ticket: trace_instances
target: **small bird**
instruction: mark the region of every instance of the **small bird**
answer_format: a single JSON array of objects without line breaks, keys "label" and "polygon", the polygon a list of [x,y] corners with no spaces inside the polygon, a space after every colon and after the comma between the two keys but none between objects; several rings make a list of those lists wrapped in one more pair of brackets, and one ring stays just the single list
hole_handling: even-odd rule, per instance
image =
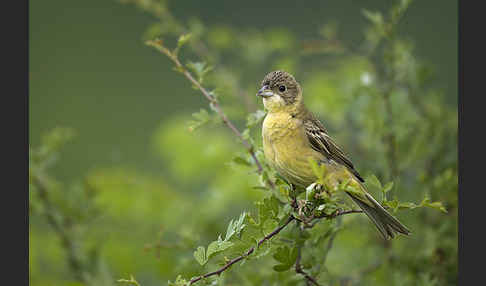
[{"label": "small bird", "polygon": [[392,239],[397,232],[406,235],[410,234],[409,230],[378,203],[367,191],[363,183],[363,179],[350,161],[329,135],[326,129],[322,124],[305,106],[303,102],[302,88],[292,75],[283,71],[274,71],[269,73],[264,77],[257,95],[263,98],[263,103],[267,113],[263,122],[262,131],[264,155],[272,167],[294,187],[305,188],[318,179],[312,170],[309,160],[313,160],[319,164],[324,164],[328,173],[333,175],[336,183],[347,181],[352,183],[359,192],[346,192],[371,220],[385,239]]}]

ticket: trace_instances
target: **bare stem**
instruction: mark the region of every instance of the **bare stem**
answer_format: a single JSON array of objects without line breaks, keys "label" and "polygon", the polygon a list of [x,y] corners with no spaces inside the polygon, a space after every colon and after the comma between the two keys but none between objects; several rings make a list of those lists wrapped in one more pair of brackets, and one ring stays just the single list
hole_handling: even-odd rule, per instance
[{"label": "bare stem", "polygon": [[[255,251],[255,247],[251,247],[246,253],[231,260],[218,270],[202,275],[191,280],[188,285],[191,285],[197,282],[202,279],[215,275],[219,275],[226,270],[232,265],[240,261],[246,257],[250,255]],[[272,237],[276,235],[282,230],[291,222],[295,219],[295,217],[291,215],[289,217],[284,224],[278,227],[273,231],[258,242],[257,247],[258,247],[262,244],[267,240],[271,239]]]}]

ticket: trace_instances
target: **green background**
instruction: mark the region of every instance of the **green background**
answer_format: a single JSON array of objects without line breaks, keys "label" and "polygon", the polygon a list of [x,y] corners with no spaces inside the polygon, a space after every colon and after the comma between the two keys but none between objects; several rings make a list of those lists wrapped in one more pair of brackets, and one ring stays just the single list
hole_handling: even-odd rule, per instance
[{"label": "green background", "polygon": [[[64,179],[73,179],[93,166],[105,166],[113,164],[127,164],[149,172],[157,173],[164,171],[164,163],[154,157],[150,147],[150,138],[160,122],[176,113],[191,113],[206,105],[203,98],[194,92],[183,78],[171,70],[169,61],[144,45],[141,36],[153,18],[130,5],[121,5],[114,1],[87,0],[83,1],[58,0],[30,1],[29,12],[29,141],[34,145],[39,142],[40,135],[55,126],[68,126],[74,128],[79,135],[75,142],[66,147],[63,157],[64,167],[58,167],[55,174]],[[174,15],[183,21],[196,16],[207,25],[216,24],[238,27],[263,29],[271,27],[281,27],[300,34],[302,39],[310,38],[315,31],[317,26],[328,20],[338,21],[342,38],[352,44],[358,44],[362,39],[362,31],[366,21],[361,13],[361,8],[385,10],[392,6],[390,1],[235,1],[180,1],[169,3]],[[436,85],[443,89],[451,105],[457,105],[457,0],[431,0],[413,2],[399,28],[401,32],[414,40],[417,56],[429,63],[436,69]],[[269,71],[263,69],[259,74],[247,75],[254,79],[256,91],[261,78]]]}]

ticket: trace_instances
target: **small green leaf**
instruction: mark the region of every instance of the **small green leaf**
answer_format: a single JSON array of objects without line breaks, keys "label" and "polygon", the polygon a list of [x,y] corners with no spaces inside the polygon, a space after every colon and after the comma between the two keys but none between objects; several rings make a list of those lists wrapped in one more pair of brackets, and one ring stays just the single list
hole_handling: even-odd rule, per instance
[{"label": "small green leaf", "polygon": [[362,14],[375,25],[378,26],[382,26],[384,22],[382,14],[379,12],[373,12],[366,9],[363,9]]},{"label": "small green leaf", "polygon": [[189,130],[192,131],[193,131],[210,121],[211,118],[209,114],[206,109],[201,108],[199,112],[193,113],[192,116],[195,120],[193,120],[189,121]]},{"label": "small green leaf", "polygon": [[181,275],[178,275],[175,282],[171,282],[171,281],[168,282],[168,286],[187,286],[188,282],[184,279],[183,279]]},{"label": "small green leaf", "polygon": [[437,209],[445,213],[447,213],[447,211],[446,209],[441,202],[430,202],[430,198],[426,197],[425,197],[421,203],[420,206],[424,206],[432,208]]},{"label": "small green leaf", "polygon": [[[297,247],[293,247],[292,251],[290,253],[289,257],[288,264],[293,265],[296,261],[298,254],[298,249]],[[308,233],[306,232],[303,233],[307,233],[308,236]]]},{"label": "small green leaf", "polygon": [[273,256],[273,258],[280,262],[280,264],[274,266],[273,269],[278,272],[286,271],[292,267],[296,260],[298,255],[298,247],[294,247],[291,251],[288,246],[283,246],[285,247],[281,247],[277,248],[276,252]]},{"label": "small green leaf", "polygon": [[233,221],[232,219],[228,225],[225,238],[225,241],[227,241],[234,235],[235,231],[233,225]]},{"label": "small green leaf", "polygon": [[217,241],[213,241],[213,242],[209,244],[206,254],[208,260],[209,259],[214,255],[218,253],[227,249],[233,245],[233,243],[232,242],[226,241],[221,240],[221,237],[219,237]]},{"label": "small green leaf", "polygon": [[273,256],[274,259],[282,263],[283,264],[287,264],[287,263],[289,259],[289,253],[290,251],[287,245],[283,247],[279,247],[276,252]]},{"label": "small green leaf", "polygon": [[179,46],[177,47],[182,47],[184,45],[191,39],[192,36],[189,32],[188,34],[184,34],[179,37],[177,45]]},{"label": "small green leaf", "polygon": [[381,183],[377,177],[373,174],[372,175],[368,177],[366,181],[371,184],[371,185],[376,187],[381,190],[383,189],[383,187]]},{"label": "small green leaf", "polygon": [[226,234],[224,241],[228,241],[232,236],[236,234],[237,236],[242,231],[245,226],[244,221],[246,216],[246,212],[243,212],[240,216],[238,220],[235,221],[231,220],[229,224],[227,229]]},{"label": "small green leaf", "polygon": [[269,219],[271,220],[266,220],[264,224],[263,225],[263,231],[266,236],[268,234],[275,230],[278,226],[278,221],[277,221],[273,219]]},{"label": "small green leaf", "polygon": [[394,183],[392,182],[387,183],[385,186],[384,186],[382,190],[385,194],[390,191],[393,187]]},{"label": "small green leaf", "polygon": [[205,265],[207,262],[207,258],[205,254],[205,248],[201,246],[199,246],[196,251],[195,251],[193,255],[197,262],[201,265]]},{"label": "small green leaf", "polygon": [[203,81],[204,76],[210,71],[212,70],[212,67],[207,65],[205,62],[188,62],[187,65],[187,67],[193,71],[196,75],[198,79],[198,80],[201,84]]},{"label": "small green leaf", "polygon": [[235,156],[237,157],[234,157],[232,161],[238,165],[249,166],[251,166],[251,163],[247,160],[239,156]]},{"label": "small green leaf", "polygon": [[273,217],[277,217],[279,213],[279,209],[280,203],[278,199],[274,196],[272,195],[269,200],[269,206],[271,209],[273,213]]},{"label": "small green leaf", "polygon": [[288,270],[293,266],[291,265],[284,264],[281,264],[273,266],[273,269],[278,272],[283,272]]},{"label": "small green leaf", "polygon": [[131,285],[140,286],[140,284],[134,279],[133,275],[130,275],[130,279],[118,279],[117,282],[122,283],[126,283]]}]

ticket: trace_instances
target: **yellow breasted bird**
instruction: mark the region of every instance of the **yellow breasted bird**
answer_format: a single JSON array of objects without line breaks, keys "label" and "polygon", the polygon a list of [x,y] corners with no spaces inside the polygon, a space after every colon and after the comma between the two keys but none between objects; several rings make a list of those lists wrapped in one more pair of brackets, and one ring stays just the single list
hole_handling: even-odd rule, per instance
[{"label": "yellow breasted bird", "polygon": [[303,102],[302,88],[292,75],[283,71],[274,71],[265,76],[257,95],[263,97],[263,103],[268,112],[263,122],[262,132],[264,153],[266,158],[279,174],[296,187],[304,188],[313,183],[318,179],[312,170],[309,160],[313,160],[326,166],[327,174],[332,174],[337,183],[346,181],[350,182],[359,192],[346,192],[371,220],[385,239],[393,238],[396,232],[407,235],[411,232],[401,223],[381,206],[367,191],[363,184],[364,180],[356,170],[351,162],[331,138],[323,125],[305,106]]}]

